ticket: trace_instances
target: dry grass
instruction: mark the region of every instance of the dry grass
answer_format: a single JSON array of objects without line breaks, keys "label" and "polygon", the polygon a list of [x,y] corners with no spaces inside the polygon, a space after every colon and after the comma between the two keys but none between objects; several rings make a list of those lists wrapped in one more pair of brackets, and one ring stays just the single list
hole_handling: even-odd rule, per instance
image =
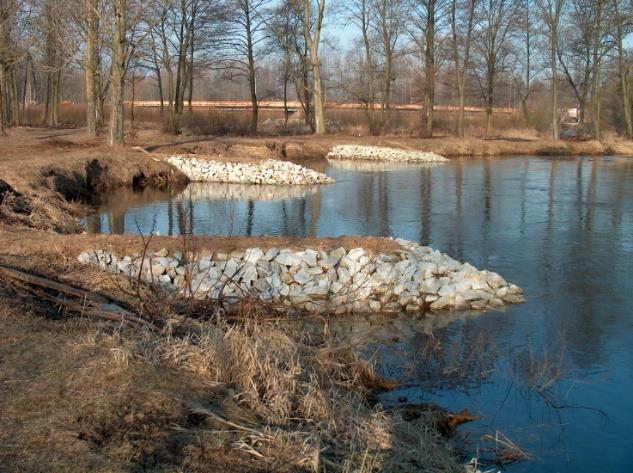
[{"label": "dry grass", "polygon": [[7,341],[0,349],[0,393],[6,404],[0,417],[0,462],[12,471],[55,471],[208,471],[222,469],[229,471],[460,471],[451,445],[435,430],[431,412],[406,422],[399,413],[370,406],[366,397],[372,390],[392,386],[376,375],[371,365],[360,359],[350,347],[338,346],[329,337],[290,330],[280,321],[267,321],[253,306],[243,310],[244,319],[234,323],[217,318],[160,334],[125,331],[108,326],[43,318],[39,314],[55,315],[53,308],[39,305],[36,300],[7,306],[9,293],[0,293],[0,316]]}]

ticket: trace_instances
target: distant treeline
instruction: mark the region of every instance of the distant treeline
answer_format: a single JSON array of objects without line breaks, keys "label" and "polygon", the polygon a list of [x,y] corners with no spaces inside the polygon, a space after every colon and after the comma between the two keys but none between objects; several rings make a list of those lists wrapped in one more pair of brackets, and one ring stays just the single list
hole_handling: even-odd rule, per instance
[{"label": "distant treeline", "polygon": [[520,108],[523,125],[558,138],[564,109],[575,108],[576,135],[600,138],[606,128],[633,138],[630,76],[631,52],[627,47],[633,28],[633,6],[622,0],[109,0],[5,0],[0,3],[0,128],[23,124],[29,103],[42,104],[41,123],[48,126],[59,125],[61,101],[85,102],[87,131],[96,136],[108,124],[110,144],[124,142],[125,101],[156,100],[164,132],[179,133],[188,104],[195,100],[248,100],[250,104],[249,133],[259,132],[261,100],[300,104],[307,129],[319,134],[327,132],[326,102],[357,103],[369,134],[386,134],[394,129],[394,113],[403,103],[419,109],[418,134],[431,137],[437,128],[437,105],[449,106],[453,113],[451,132],[464,137],[467,107],[483,107],[485,136],[495,132],[494,111],[501,108]]}]

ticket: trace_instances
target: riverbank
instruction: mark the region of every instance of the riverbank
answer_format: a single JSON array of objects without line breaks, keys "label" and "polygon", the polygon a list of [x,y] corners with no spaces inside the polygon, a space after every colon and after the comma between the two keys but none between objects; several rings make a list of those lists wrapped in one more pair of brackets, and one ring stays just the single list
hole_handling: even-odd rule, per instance
[{"label": "riverbank", "polygon": [[426,151],[451,158],[474,156],[533,155],[549,155],[570,156],[574,155],[633,154],[633,142],[620,141],[608,143],[529,139],[510,139],[484,140],[475,138],[459,139],[448,137],[425,139],[406,137],[360,137],[339,135],[247,138],[243,137],[227,137],[167,136],[155,132],[139,131],[137,136],[129,138],[129,146],[115,149],[106,146],[104,137],[90,138],[80,130],[58,129],[17,128],[8,130],[8,136],[0,138],[0,177],[19,193],[26,195],[33,208],[28,218],[21,216],[0,217],[13,223],[21,223],[30,227],[68,233],[81,231],[74,218],[86,212],[82,204],[97,195],[121,186],[137,187],[162,185],[186,182],[188,177],[163,161],[176,154],[197,155],[220,162],[255,164],[271,160],[289,159],[321,172],[325,164],[324,158],[332,147],[339,145],[366,145],[388,147],[411,151]]},{"label": "riverbank", "polygon": [[[4,401],[0,419],[0,462],[11,470],[34,471],[43,463],[51,471],[127,471],[134,469],[172,468],[204,473],[220,466],[227,471],[338,471],[345,465],[360,470],[368,462],[381,469],[415,471],[462,471],[450,441],[439,432],[454,432],[454,417],[435,407],[405,404],[387,409],[372,403],[373,394],[398,385],[377,375],[371,365],[359,358],[352,346],[339,344],[321,329],[307,336],[298,320],[272,318],[268,308],[245,301],[228,320],[210,303],[183,306],[159,291],[148,291],[127,277],[78,263],[75,254],[86,245],[107,245],[120,251],[145,249],[141,237],[74,234],[66,235],[0,225],[0,263],[99,295],[151,320],[160,331],[141,331],[90,319],[85,313],[65,310],[63,304],[52,303],[5,279],[0,280],[0,323],[5,341],[0,348],[0,395]],[[208,238],[191,239],[189,247],[236,251],[256,241],[263,246],[279,245],[281,238]],[[390,247],[388,241],[368,237],[312,240],[316,248],[331,248],[362,243],[372,251]],[[154,236],[146,248],[180,248],[183,240]],[[285,245],[303,247],[310,239],[284,239]]]},{"label": "riverbank", "polygon": [[[261,326],[248,323],[271,318],[262,306],[248,303],[237,311],[244,318],[206,324],[197,321],[175,335],[138,333],[114,325],[75,320],[56,306],[4,283],[0,299],[0,318],[7,342],[1,346],[0,393],[6,407],[0,414],[1,434],[0,462],[15,470],[35,469],[44,463],[59,471],[121,471],[167,465],[196,472],[219,467],[229,471],[271,470],[320,468],[332,472],[345,466],[360,467],[365,460],[382,469],[460,471],[454,450],[440,435],[430,412],[422,407],[405,422],[402,414],[371,406],[369,398],[374,390],[394,386],[372,375],[372,370],[350,350],[329,338],[314,338],[308,341],[290,333],[287,323],[277,320]],[[88,248],[111,248],[123,254],[144,248],[140,236],[82,235],[76,217],[86,212],[85,201],[93,193],[110,191],[118,186],[159,186],[185,179],[162,162],[129,148],[114,151],[74,131],[10,130],[24,135],[0,138],[0,176],[15,190],[4,193],[0,207],[0,262],[68,284],[104,294],[133,311],[161,315],[167,323],[182,322],[184,313],[130,284],[129,279],[78,263],[77,256]],[[224,160],[250,161],[291,155],[294,141],[264,145],[265,139],[196,140],[190,137],[166,138],[149,146],[140,136],[137,142],[155,153],[173,154],[169,147],[196,147],[199,154],[209,154],[210,146],[217,146]],[[387,240],[367,238],[329,239],[220,238],[192,239],[194,246],[223,251],[272,246],[300,249],[364,248],[372,253],[391,249]],[[153,236],[150,246],[153,250],[182,248],[182,239]],[[297,160],[323,156],[311,153],[317,140],[298,145]],[[191,315],[216,316],[196,306]]]},{"label": "riverbank", "polygon": [[601,142],[593,140],[582,141],[568,140],[556,140],[537,138],[498,138],[486,139],[474,137],[458,138],[447,136],[428,138],[423,138],[404,136],[387,136],[379,137],[347,135],[256,137],[218,137],[180,136],[167,139],[148,132],[147,136],[139,135],[134,144],[139,144],[153,153],[165,156],[176,154],[198,154],[235,162],[244,162],[283,158],[295,161],[323,159],[334,146],[343,146],[348,145],[389,147],[409,151],[421,151],[428,152],[449,158],[480,157],[484,156],[495,157],[525,155],[571,156],[586,155],[633,155],[633,142],[619,139],[612,139]]},{"label": "riverbank", "polygon": [[411,407],[406,413],[371,407],[366,394],[388,386],[350,348],[332,347],[330,339],[306,339],[290,326],[280,328],[274,323],[244,319],[244,323],[198,323],[190,330],[180,329],[179,333],[159,335],[117,328],[104,323],[65,317],[57,308],[8,290],[0,283],[0,320],[4,341],[0,346],[0,395],[4,403],[0,415],[0,463],[9,471],[31,471],[72,472],[174,471],[209,472],[219,468],[232,472],[269,471],[338,471],[345,464],[359,470],[368,461],[385,469],[431,471],[460,470],[451,446],[433,427],[452,422],[448,416],[418,408],[417,419],[411,419]]}]

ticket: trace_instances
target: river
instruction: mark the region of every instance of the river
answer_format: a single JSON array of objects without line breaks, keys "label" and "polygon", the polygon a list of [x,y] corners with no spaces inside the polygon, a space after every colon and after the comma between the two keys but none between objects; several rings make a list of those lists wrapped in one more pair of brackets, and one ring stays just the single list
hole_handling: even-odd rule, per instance
[{"label": "river", "polygon": [[390,394],[392,401],[433,402],[450,409],[468,408],[482,418],[461,428],[462,448],[470,457],[486,445],[483,435],[505,434],[528,453],[532,460],[510,465],[509,472],[633,472],[633,159],[610,157],[513,157],[497,159],[458,160],[439,165],[389,165],[344,162],[321,165],[320,170],[335,178],[337,184],[316,188],[274,188],[196,183],[181,191],[121,191],[105,197],[96,214],[85,221],[91,232],[178,234],[183,225],[190,223],[198,234],[317,236],[360,235],[395,236],[427,244],[458,259],[494,271],[523,288],[528,302],[492,312],[414,317],[359,317],[333,320],[331,329],[342,339],[350,341],[375,358],[382,373],[402,379],[403,388]]}]

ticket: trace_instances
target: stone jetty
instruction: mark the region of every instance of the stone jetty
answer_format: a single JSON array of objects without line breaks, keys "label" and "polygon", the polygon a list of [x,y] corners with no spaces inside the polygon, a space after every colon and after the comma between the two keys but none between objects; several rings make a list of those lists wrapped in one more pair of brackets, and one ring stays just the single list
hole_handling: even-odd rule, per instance
[{"label": "stone jetty", "polygon": [[287,161],[275,160],[271,159],[253,163],[229,162],[201,159],[193,157],[177,155],[167,158],[167,162],[187,176],[193,182],[213,182],[251,184],[290,185],[303,185],[326,184],[334,183],[334,180],[326,175],[305,167]]},{"label": "stone jetty", "polygon": [[329,159],[365,160],[378,161],[415,163],[429,163],[446,162],[448,159],[435,153],[429,152],[399,149],[386,147],[349,145],[337,145],[332,148],[326,156]]},{"label": "stone jetty", "polygon": [[166,289],[199,299],[221,300],[230,307],[244,297],[253,297],[286,309],[291,312],[330,313],[334,314],[420,312],[429,310],[479,310],[523,302],[522,290],[493,272],[478,269],[467,263],[461,263],[440,252],[407,240],[397,239],[400,250],[371,254],[363,248],[346,249],[342,247],[327,251],[308,249],[299,250],[255,247],[228,253],[217,252],[196,257],[166,250],[148,253],[144,260],[140,254],[118,255],[106,250],[87,251],[80,254],[78,260],[85,264],[95,264],[106,270],[161,285]]}]

